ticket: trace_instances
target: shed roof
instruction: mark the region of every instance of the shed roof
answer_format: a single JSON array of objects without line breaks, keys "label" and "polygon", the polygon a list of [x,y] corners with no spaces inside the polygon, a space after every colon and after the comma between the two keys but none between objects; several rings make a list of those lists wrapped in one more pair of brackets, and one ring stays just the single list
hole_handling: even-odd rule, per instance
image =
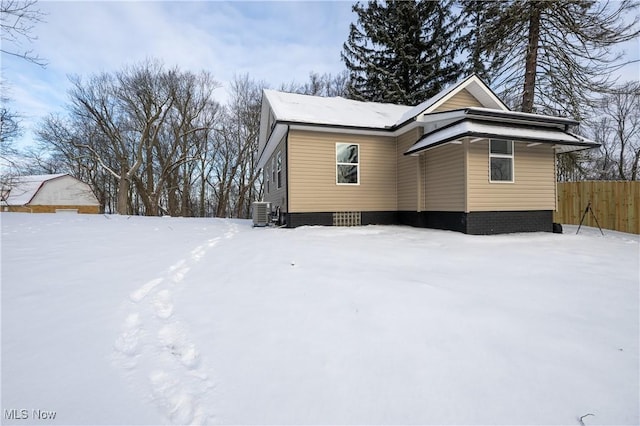
[{"label": "shed roof", "polygon": [[526,142],[552,144],[560,148],[564,152],[575,150],[592,148],[600,146],[598,143],[556,127],[534,127],[530,125],[520,125],[516,124],[476,120],[471,118],[464,118],[460,120],[426,134],[404,153],[407,155],[413,155],[425,150],[450,142],[458,141],[465,137],[478,138],[503,138]]},{"label": "shed roof", "polygon": [[[68,174],[45,174],[43,175],[32,175],[12,177],[7,184],[8,188],[3,190],[3,197],[2,201],[5,205],[14,206],[22,206],[27,204],[31,201],[43,184],[47,181],[65,176]],[[5,197],[4,192],[8,189],[8,193]]]}]

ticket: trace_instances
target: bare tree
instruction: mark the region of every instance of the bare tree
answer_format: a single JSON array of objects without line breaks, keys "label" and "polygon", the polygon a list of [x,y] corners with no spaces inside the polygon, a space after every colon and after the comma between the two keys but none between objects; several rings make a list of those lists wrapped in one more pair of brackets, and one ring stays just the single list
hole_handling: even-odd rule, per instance
[{"label": "bare tree", "polygon": [[33,30],[36,24],[42,22],[45,15],[41,10],[36,7],[38,0],[1,0],[0,5],[0,29],[2,45],[1,44],[0,51],[5,54],[19,57],[35,64],[42,66],[46,66],[46,61],[36,54],[33,53],[33,49],[24,48],[24,43],[31,44],[36,38],[33,34]]},{"label": "bare tree", "polygon": [[603,120],[607,123],[611,141],[609,149],[614,153],[618,178],[624,180],[636,180],[638,176],[638,163],[640,156],[640,83],[636,81],[625,84],[617,88],[604,98],[601,108]]},{"label": "bare tree", "polygon": [[612,72],[624,65],[622,53],[615,54],[612,49],[615,45],[638,37],[638,3],[632,0],[625,0],[618,2],[598,2],[583,0],[511,0],[500,5],[499,17],[483,40],[483,46],[487,57],[494,58],[497,53],[500,65],[494,81],[505,94],[517,94],[520,99],[519,108],[526,112],[535,111],[556,114],[561,113],[580,118],[585,105],[589,104],[594,92],[603,92],[613,85]]},{"label": "bare tree", "polygon": [[214,158],[213,166],[208,179],[209,184],[214,193],[216,202],[215,214],[219,217],[248,217],[251,203],[254,199],[260,198],[261,185],[259,171],[255,168],[259,130],[261,95],[264,83],[254,81],[247,75],[235,76],[231,84],[231,94],[229,103],[223,111],[220,123],[213,134],[217,154]]},{"label": "bare tree", "polygon": [[309,72],[309,80],[301,84],[294,81],[283,83],[279,86],[279,90],[284,92],[326,97],[337,97],[335,96],[347,97],[348,93],[349,74],[346,70],[335,74],[329,73],[320,74],[313,71]]},{"label": "bare tree", "polygon": [[[50,155],[62,158],[66,168],[95,185],[94,189],[101,199],[106,211],[116,211],[121,214],[146,214],[193,215],[197,201],[193,190],[198,168],[209,150],[209,138],[217,118],[218,105],[213,98],[213,92],[219,85],[209,73],[183,72],[176,68],[167,70],[157,61],[150,60],[126,68],[119,72],[94,75],[85,81],[78,77],[73,78],[67,117],[50,116],[43,121],[37,133],[42,145],[49,149]],[[200,173],[200,187],[204,179]]]},{"label": "bare tree", "polygon": [[14,160],[13,157],[16,155],[16,151],[13,146],[13,142],[16,138],[20,137],[22,133],[20,125],[20,116],[8,107],[11,101],[7,94],[4,79],[0,83],[0,87],[2,91],[0,95],[0,160],[4,161],[5,163],[12,164]]},{"label": "bare tree", "polygon": [[[165,173],[168,184],[168,206],[169,214],[194,215],[194,199],[193,188],[197,175],[196,171],[208,146],[208,136],[218,117],[219,104],[213,100],[213,92],[220,86],[207,71],[197,75],[190,72],[182,73],[176,81],[174,107],[169,117],[168,128],[170,132],[168,146],[174,140],[173,159],[166,163],[169,167],[165,170],[178,169],[176,173]],[[204,200],[198,202],[199,206],[203,205]],[[202,187],[202,179],[200,175],[200,187]],[[205,198],[201,192],[200,198]],[[200,207],[201,215],[204,209]]]},{"label": "bare tree", "polygon": [[602,179],[639,180],[640,173],[640,82],[631,81],[618,86],[598,99],[591,111],[589,116],[582,126],[586,135],[600,142],[601,146],[599,150],[594,152],[587,158],[583,158],[584,163],[590,166],[589,178]]}]

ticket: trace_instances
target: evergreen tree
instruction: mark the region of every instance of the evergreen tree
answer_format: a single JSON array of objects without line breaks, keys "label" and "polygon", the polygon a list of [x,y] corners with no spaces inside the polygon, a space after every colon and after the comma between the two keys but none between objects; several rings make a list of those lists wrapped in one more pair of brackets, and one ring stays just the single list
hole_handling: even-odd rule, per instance
[{"label": "evergreen tree", "polygon": [[466,23],[467,30],[460,38],[460,43],[468,55],[462,66],[465,75],[475,74],[489,84],[493,79],[494,74],[500,67],[504,59],[500,52],[491,49],[489,38],[501,15],[503,7],[506,3],[498,1],[474,0],[460,0],[459,5],[462,9],[461,13],[462,21]]},{"label": "evergreen tree", "polygon": [[[591,0],[511,0],[500,5],[497,11],[499,18],[491,21],[492,27],[481,26],[482,42],[480,46],[484,53],[485,60],[497,55],[496,83],[507,98],[515,95],[520,99],[518,108],[525,112],[559,113],[581,118],[581,112],[594,96],[593,92],[605,92],[612,84],[611,74],[620,64],[622,53],[614,54],[611,49],[617,44],[638,37],[638,2],[626,0],[614,3],[602,3]],[[477,2],[462,2],[463,14],[473,13],[477,7]],[[473,55],[475,46],[468,44],[464,48]],[[487,1],[486,8],[496,7],[493,3]]]},{"label": "evergreen tree", "polygon": [[350,33],[341,55],[349,72],[348,97],[360,100],[415,105],[431,97],[448,85],[458,80],[462,73],[461,66],[454,61],[458,47],[456,39],[459,33],[460,20],[452,14],[453,0],[439,1],[392,1],[385,2],[371,1],[365,6],[357,2],[352,9],[357,15],[357,23],[350,26]]}]

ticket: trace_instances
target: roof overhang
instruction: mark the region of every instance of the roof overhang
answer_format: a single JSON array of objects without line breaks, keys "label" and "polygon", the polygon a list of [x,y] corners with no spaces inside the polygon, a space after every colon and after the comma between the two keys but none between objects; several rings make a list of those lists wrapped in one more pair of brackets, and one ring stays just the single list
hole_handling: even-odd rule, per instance
[{"label": "roof overhang", "polygon": [[496,121],[488,121],[475,118],[466,117],[430,132],[421,137],[404,155],[416,155],[423,151],[448,143],[458,142],[465,138],[478,139],[506,139],[518,142],[552,144],[559,152],[566,152],[599,147],[600,144],[569,132],[563,128],[538,125],[511,123],[503,123]]},{"label": "roof overhang", "polygon": [[288,125],[281,123],[276,123],[263,149],[259,154],[257,166],[260,169],[264,167],[270,155],[275,149],[284,136],[287,134],[289,127]]},{"label": "roof overhang", "polygon": [[289,122],[277,122],[264,148],[259,154],[257,165],[258,168],[263,168],[278,144],[289,130],[313,131],[314,132],[353,135],[392,137],[397,137],[403,133],[418,127],[422,127],[423,123],[415,121],[407,124],[401,128],[371,128],[351,126],[346,126],[326,124],[317,124],[287,121]]},{"label": "roof overhang", "polygon": [[464,118],[477,119],[488,121],[494,121],[502,123],[529,124],[536,126],[541,126],[562,127],[566,130],[571,126],[577,126],[579,122],[570,118],[520,112],[512,111],[508,111],[479,107],[469,107],[460,109],[429,113],[425,113],[420,120],[421,122],[456,121]]}]

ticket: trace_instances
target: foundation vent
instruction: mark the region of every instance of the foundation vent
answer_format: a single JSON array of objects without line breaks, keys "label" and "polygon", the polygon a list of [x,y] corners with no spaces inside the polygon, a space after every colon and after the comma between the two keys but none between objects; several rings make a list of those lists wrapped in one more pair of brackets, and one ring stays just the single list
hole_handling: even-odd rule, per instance
[{"label": "foundation vent", "polygon": [[361,212],[333,212],[333,226],[361,226]]}]

